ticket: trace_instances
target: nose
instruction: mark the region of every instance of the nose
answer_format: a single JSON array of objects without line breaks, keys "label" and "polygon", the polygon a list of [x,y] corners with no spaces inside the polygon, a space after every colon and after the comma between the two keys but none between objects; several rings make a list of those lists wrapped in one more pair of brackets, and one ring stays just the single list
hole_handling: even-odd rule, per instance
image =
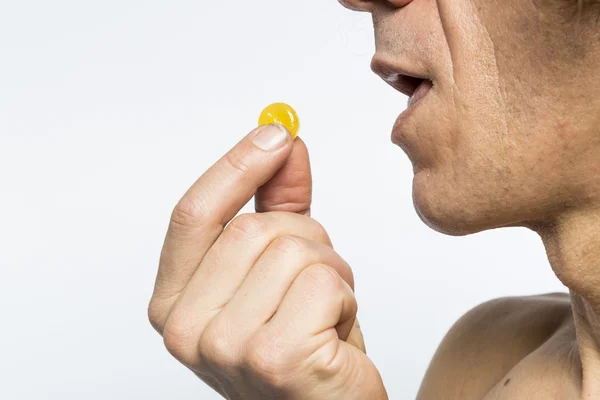
[{"label": "nose", "polygon": [[390,6],[399,8],[407,5],[414,0],[337,0],[345,7],[354,10],[358,11],[371,12],[374,6],[374,3],[378,2],[382,3],[386,3]]},{"label": "nose", "polygon": [[374,0],[338,0],[343,6],[349,9],[357,11],[369,12],[372,11]]}]

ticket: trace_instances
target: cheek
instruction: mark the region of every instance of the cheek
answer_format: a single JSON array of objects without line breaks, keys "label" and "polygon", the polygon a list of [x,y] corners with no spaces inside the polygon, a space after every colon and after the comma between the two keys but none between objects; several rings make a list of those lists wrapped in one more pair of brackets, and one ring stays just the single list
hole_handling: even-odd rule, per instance
[{"label": "cheek", "polygon": [[567,172],[575,167],[560,165],[566,151],[575,159],[575,147],[579,154],[583,154],[581,146],[573,140],[556,140],[551,132],[544,130],[539,134],[525,134],[518,130],[509,131],[508,136],[501,130],[482,130],[477,128],[480,119],[467,113],[462,115],[461,123],[442,127],[448,134],[438,137],[431,149],[429,164],[415,172],[413,184],[414,205],[422,220],[435,230],[452,235],[462,235],[533,220],[540,220],[568,202],[582,197],[582,191],[578,190],[577,183]]},{"label": "cheek", "polygon": [[489,123],[482,109],[478,109],[476,104],[457,104],[456,109],[440,92],[440,96],[430,99],[437,110],[436,118],[418,119],[419,124],[408,132],[418,147],[421,163],[420,168],[416,168],[413,184],[413,192],[415,208],[421,217],[430,227],[441,232],[454,235],[467,234],[505,223],[505,218],[512,222],[511,212],[501,216],[498,210],[509,208],[508,203],[519,203],[518,194],[523,192],[523,179],[526,174],[519,170],[520,149],[511,144],[503,129]]}]

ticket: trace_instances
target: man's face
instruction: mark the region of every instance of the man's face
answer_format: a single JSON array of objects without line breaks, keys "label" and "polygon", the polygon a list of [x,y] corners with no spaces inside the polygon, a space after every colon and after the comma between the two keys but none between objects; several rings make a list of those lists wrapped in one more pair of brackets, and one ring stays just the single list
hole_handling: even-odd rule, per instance
[{"label": "man's face", "polygon": [[449,234],[461,235],[501,226],[527,225],[550,218],[595,196],[590,190],[590,181],[600,176],[598,157],[600,133],[593,129],[599,125],[600,87],[598,52],[588,31],[569,20],[566,8],[557,6],[556,2],[571,0],[342,0],[347,7],[371,12],[375,27],[376,50],[372,65],[373,70],[404,93],[413,96],[412,105],[397,119],[391,139],[404,149],[414,165],[413,197],[416,209],[423,220],[433,228]]}]

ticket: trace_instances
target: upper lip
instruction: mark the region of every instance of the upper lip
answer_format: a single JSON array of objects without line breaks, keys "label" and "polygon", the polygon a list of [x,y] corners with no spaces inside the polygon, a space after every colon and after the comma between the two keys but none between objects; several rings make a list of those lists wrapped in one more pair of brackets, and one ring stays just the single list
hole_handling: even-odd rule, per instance
[{"label": "upper lip", "polygon": [[409,70],[385,60],[375,54],[371,62],[371,67],[372,71],[381,77],[386,82],[397,90],[409,97],[413,95],[417,88],[423,81],[429,79],[424,76],[416,72]]}]

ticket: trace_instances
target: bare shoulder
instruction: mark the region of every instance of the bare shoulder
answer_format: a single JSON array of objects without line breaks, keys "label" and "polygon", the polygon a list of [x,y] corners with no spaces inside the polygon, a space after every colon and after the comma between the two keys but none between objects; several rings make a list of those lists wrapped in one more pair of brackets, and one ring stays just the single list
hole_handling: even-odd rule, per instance
[{"label": "bare shoulder", "polygon": [[509,297],[492,300],[479,305],[468,312],[455,323],[443,339],[430,364],[425,376],[417,400],[482,398],[518,363],[553,335],[571,316],[570,296],[564,292],[540,295],[523,297]]}]

